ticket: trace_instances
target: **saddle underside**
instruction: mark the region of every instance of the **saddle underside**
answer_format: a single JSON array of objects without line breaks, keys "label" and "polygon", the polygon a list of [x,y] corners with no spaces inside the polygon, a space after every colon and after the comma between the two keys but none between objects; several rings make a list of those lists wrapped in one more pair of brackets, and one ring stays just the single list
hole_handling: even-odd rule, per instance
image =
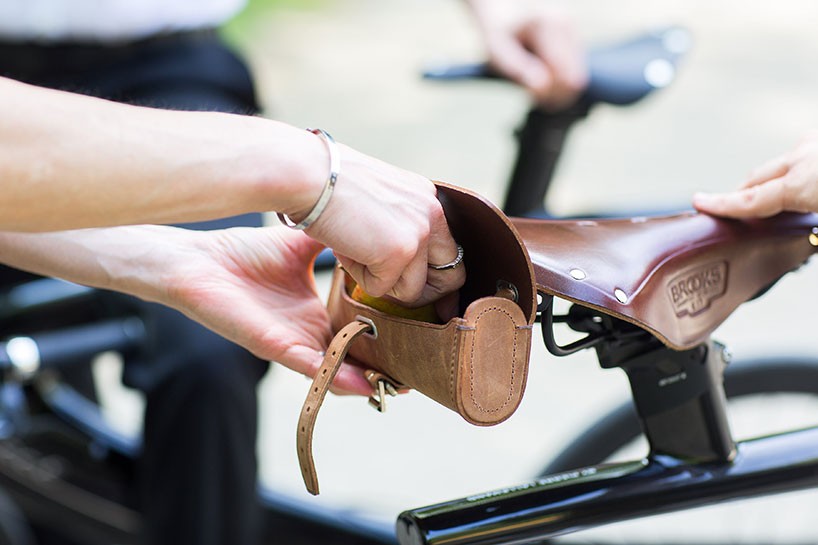
[{"label": "saddle underside", "polygon": [[532,261],[539,290],[601,311],[633,323],[650,331],[666,344],[674,349],[687,349],[703,341],[742,303],[752,298],[788,272],[799,267],[817,250],[818,239],[813,231],[818,225],[818,214],[783,214],[769,219],[738,221],[689,212],[665,217],[603,220],[537,220],[516,218],[512,220],[525,244]]}]

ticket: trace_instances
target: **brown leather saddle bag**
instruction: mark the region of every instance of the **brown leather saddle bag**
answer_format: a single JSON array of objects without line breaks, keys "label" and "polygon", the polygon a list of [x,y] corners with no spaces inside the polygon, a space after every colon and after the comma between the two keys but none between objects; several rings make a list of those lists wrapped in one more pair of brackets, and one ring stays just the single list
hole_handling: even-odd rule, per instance
[{"label": "brown leather saddle bag", "polygon": [[438,182],[437,189],[453,237],[463,248],[467,279],[459,294],[462,314],[442,324],[421,322],[387,314],[354,300],[347,291],[346,273],[340,268],[335,268],[328,304],[333,330],[337,332],[316,375],[301,413],[297,433],[299,463],[308,492],[318,494],[318,484],[312,454],[312,435],[317,413],[341,362],[348,354],[366,367],[365,374],[375,389],[371,402],[382,408],[385,395],[406,388],[414,389],[459,414],[471,424],[486,426],[500,423],[512,415],[521,401],[526,383],[533,322],[536,314],[536,292],[533,269],[526,250],[514,226],[494,205],[473,192]]},{"label": "brown leather saddle bag", "polygon": [[494,205],[470,191],[439,182],[437,191],[455,240],[463,246],[467,280],[460,292],[463,314],[442,325],[397,318],[352,300],[346,290],[345,272],[336,268],[328,306],[335,335],[305,401],[298,426],[298,456],[305,483],[311,494],[319,493],[312,453],[312,435],[317,413],[341,362],[348,353],[367,367],[366,374],[376,391],[371,401],[380,407],[387,392],[412,387],[476,425],[492,425],[507,419],[518,407],[525,388],[533,322],[536,314],[537,291],[566,299],[643,327],[671,348],[684,350],[704,341],[742,303],[757,296],[786,273],[799,267],[818,249],[818,214],[783,214],[769,219],[742,221],[716,218],[691,212],[662,217],[603,220],[509,220]]}]

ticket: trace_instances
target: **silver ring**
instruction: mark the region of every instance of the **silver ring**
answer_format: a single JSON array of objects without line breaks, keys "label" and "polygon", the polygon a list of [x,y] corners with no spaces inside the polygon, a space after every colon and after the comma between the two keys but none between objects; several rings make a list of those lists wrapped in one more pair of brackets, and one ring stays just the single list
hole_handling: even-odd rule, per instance
[{"label": "silver ring", "polygon": [[428,267],[434,270],[448,270],[456,268],[462,261],[464,256],[464,251],[461,245],[457,244],[457,255],[454,260],[448,263],[441,265],[436,265],[429,263]]}]

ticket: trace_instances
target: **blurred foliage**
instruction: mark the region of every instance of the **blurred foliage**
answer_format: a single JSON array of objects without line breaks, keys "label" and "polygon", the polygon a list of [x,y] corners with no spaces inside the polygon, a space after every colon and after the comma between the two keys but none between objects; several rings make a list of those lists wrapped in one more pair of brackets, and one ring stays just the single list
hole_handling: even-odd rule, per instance
[{"label": "blurred foliage", "polygon": [[313,10],[325,5],[326,0],[249,0],[244,10],[221,29],[221,34],[228,42],[238,46],[242,46],[252,40],[257,33],[263,31],[262,26],[267,18],[274,17],[276,11]]}]

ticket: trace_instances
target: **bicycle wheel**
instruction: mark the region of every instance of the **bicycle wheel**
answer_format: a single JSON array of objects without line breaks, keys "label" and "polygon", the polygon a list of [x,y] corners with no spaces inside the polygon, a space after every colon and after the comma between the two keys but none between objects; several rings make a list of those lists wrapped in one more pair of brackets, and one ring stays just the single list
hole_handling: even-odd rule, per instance
[{"label": "bicycle wheel", "polygon": [[[764,394],[804,394],[818,397],[818,359],[802,358],[776,358],[771,357],[732,362],[725,371],[725,392],[728,400],[736,401],[740,398]],[[638,439],[643,434],[632,402],[629,400],[599,419],[559,452],[557,456],[540,471],[538,477],[602,463],[624,447]]]},{"label": "bicycle wheel", "polygon": [[6,492],[0,490],[0,545],[35,545],[35,540],[31,529],[25,516],[17,505]]}]

